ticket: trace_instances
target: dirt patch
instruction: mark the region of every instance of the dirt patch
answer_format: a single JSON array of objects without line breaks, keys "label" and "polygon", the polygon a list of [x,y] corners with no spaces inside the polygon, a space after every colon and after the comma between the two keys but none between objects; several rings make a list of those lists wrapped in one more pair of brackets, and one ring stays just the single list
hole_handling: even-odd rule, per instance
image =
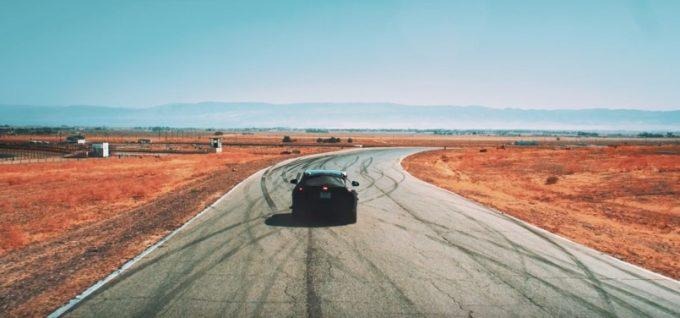
[{"label": "dirt patch", "polygon": [[680,145],[660,146],[611,146],[535,148],[508,147],[491,149],[484,153],[473,147],[453,150],[442,150],[416,154],[403,161],[404,167],[416,177],[507,213],[548,230],[627,261],[667,275],[676,279],[680,278]]},{"label": "dirt patch", "polygon": [[[7,170],[0,173],[2,204],[0,218],[3,251],[0,256],[0,310],[3,316],[44,316],[111,272],[202,210],[242,180],[258,170],[295,155],[279,155],[280,149],[256,149],[248,148],[228,153],[203,156],[181,156],[170,158],[131,158],[108,161],[53,163],[0,167]],[[120,175],[121,180],[116,182],[102,178],[109,174]],[[85,172],[61,177],[68,169]],[[101,180],[103,190],[92,191],[97,180]],[[304,150],[302,154],[329,150],[320,148]],[[31,171],[47,177],[36,181]],[[93,202],[86,198],[98,195],[105,196]],[[88,195],[79,196],[82,191]]]}]

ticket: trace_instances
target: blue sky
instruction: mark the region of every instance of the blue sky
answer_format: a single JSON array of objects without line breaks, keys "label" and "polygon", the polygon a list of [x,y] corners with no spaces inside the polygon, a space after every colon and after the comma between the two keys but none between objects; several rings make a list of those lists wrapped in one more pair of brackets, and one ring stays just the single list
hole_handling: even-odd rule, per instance
[{"label": "blue sky", "polygon": [[177,102],[221,101],[302,102],[390,102],[412,104],[484,105],[494,107],[543,108],[577,108],[600,107],[680,110],[680,1],[599,0],[595,1],[542,1],[0,1],[0,104],[64,105],[83,104],[138,107]]}]

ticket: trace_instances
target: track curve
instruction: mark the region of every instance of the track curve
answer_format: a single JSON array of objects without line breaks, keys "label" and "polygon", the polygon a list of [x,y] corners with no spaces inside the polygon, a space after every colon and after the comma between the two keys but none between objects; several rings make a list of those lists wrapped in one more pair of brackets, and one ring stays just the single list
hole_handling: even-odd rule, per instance
[{"label": "track curve", "polygon": [[[680,282],[639,268],[559,237],[415,179],[401,168],[400,159],[422,148],[382,148],[349,151],[307,157],[273,166],[248,179],[207,212],[119,276],[75,306],[67,315],[79,317],[224,316],[419,316],[531,316],[680,317]],[[329,224],[296,222],[289,215],[291,185],[287,181],[308,168],[344,169],[350,178],[360,182],[358,224],[343,226]]]}]

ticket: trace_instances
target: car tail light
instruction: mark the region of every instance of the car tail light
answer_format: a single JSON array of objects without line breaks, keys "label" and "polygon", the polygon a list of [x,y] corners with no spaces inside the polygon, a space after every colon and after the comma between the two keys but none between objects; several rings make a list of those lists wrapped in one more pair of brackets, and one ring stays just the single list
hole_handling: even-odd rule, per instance
[{"label": "car tail light", "polygon": [[299,187],[298,190],[299,192],[303,192],[303,187]]},{"label": "car tail light", "polygon": [[324,185],[323,187],[322,185],[322,190],[324,191],[328,191],[328,186]]}]

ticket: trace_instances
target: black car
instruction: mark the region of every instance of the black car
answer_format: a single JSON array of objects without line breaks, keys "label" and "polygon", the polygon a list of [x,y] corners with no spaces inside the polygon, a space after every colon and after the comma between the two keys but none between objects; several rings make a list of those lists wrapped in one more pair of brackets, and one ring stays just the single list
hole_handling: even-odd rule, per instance
[{"label": "black car", "polygon": [[[301,180],[294,179],[289,181],[295,185],[292,194],[292,213],[295,218],[316,216],[327,218],[339,219],[345,223],[356,223],[357,217],[357,205],[358,199],[357,192],[349,187],[346,173],[338,170],[305,170],[300,179]],[[355,187],[360,184],[353,180],[350,185]]]}]

